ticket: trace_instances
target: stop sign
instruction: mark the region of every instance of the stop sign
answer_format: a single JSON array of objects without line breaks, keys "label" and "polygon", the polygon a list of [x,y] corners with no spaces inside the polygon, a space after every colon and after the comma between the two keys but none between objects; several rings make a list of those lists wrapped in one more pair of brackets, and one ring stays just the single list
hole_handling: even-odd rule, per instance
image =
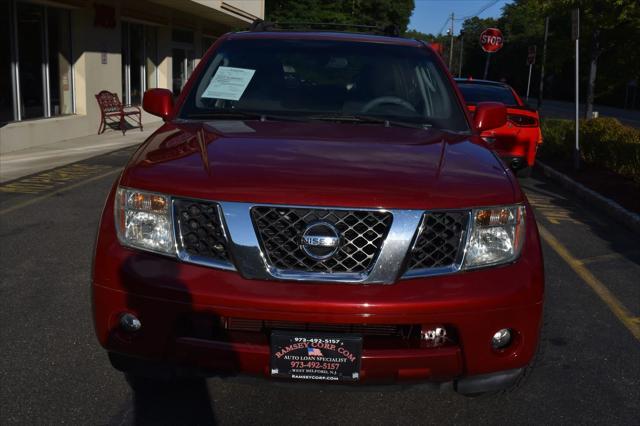
[{"label": "stop sign", "polygon": [[503,44],[503,37],[502,33],[499,29],[495,28],[488,28],[481,33],[480,38],[480,43],[482,48],[485,52],[492,53],[497,51],[502,48]]}]

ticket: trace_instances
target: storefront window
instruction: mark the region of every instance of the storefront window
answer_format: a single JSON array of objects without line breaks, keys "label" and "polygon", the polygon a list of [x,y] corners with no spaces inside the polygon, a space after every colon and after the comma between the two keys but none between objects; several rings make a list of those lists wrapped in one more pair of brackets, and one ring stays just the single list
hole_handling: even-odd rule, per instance
[{"label": "storefront window", "polygon": [[[12,95],[13,91],[11,68],[11,60],[4,60],[0,62],[0,124],[14,120]],[[0,51],[5,52],[6,58],[9,59],[9,52],[11,52],[11,24],[10,20],[11,12],[9,2],[0,2]]]},{"label": "storefront window", "polygon": [[45,116],[44,101],[43,65],[45,57],[43,47],[44,7],[30,4],[18,3],[17,13],[18,51],[19,74],[21,109],[21,115],[23,119],[34,118]]},{"label": "storefront window", "polygon": [[175,96],[178,96],[186,83],[190,75],[194,68],[194,53],[193,49],[175,48],[172,51],[172,72],[173,78],[172,87],[172,91]]},{"label": "storefront window", "polygon": [[72,92],[71,87],[72,83],[71,66],[72,62],[70,48],[70,33],[69,12],[64,10],[54,9],[49,9],[48,14],[48,37],[49,59],[50,97],[50,107],[51,115],[54,116],[72,113]]},{"label": "storefront window", "polygon": [[179,95],[190,75],[193,70],[195,64],[194,35],[192,31],[174,28],[172,31],[172,91],[175,96]]},{"label": "storefront window", "polygon": [[157,75],[158,71],[157,48],[157,29],[153,27],[145,27],[145,52],[146,60],[145,64],[146,68],[146,88],[156,88],[158,77]]},{"label": "storefront window", "polygon": [[142,98],[142,94],[144,90],[142,78],[143,66],[143,56],[144,28],[140,25],[130,24],[130,29],[129,33],[130,41],[130,80],[130,98],[127,103],[137,105],[141,104]]},{"label": "storefront window", "polygon": [[10,60],[2,62],[0,66],[0,122],[55,116],[74,113],[73,98],[70,13],[66,10],[31,3],[2,1],[0,5],[0,48]]},{"label": "storefront window", "polygon": [[211,46],[215,42],[216,38],[204,36],[202,39],[202,50],[201,57],[205,56],[204,55]]},{"label": "storefront window", "polygon": [[142,101],[142,97],[145,90],[153,87],[157,87],[157,37],[155,28],[126,22],[122,22],[122,66],[123,102],[127,104],[139,105]]},{"label": "storefront window", "polygon": [[180,43],[193,45],[194,41],[194,34],[192,31],[174,28],[172,31],[172,41],[175,43]]}]

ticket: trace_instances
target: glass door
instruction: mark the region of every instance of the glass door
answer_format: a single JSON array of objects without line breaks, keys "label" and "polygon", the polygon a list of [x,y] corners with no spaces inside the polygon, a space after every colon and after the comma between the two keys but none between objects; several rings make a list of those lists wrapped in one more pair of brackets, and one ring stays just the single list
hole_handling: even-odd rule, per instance
[{"label": "glass door", "polygon": [[194,50],[185,48],[172,48],[172,68],[173,80],[172,89],[174,96],[178,96],[186,83],[194,67]]}]

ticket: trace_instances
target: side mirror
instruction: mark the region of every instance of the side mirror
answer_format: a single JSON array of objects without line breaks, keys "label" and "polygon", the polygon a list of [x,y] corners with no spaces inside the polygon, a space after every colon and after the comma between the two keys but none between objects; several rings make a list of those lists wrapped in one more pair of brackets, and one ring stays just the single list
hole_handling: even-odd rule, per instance
[{"label": "side mirror", "polygon": [[156,88],[148,90],[144,93],[143,102],[143,109],[150,114],[158,116],[165,120],[166,120],[173,110],[173,95],[171,91],[167,89]]},{"label": "side mirror", "polygon": [[481,102],[477,104],[474,119],[474,127],[480,132],[497,128],[506,124],[507,118],[506,108],[503,103],[495,102]]}]

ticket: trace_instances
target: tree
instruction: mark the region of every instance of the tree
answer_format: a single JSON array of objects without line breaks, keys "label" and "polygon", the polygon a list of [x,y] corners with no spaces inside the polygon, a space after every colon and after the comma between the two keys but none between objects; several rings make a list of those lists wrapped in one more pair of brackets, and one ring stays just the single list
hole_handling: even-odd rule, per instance
[{"label": "tree", "polygon": [[433,42],[436,38],[437,37],[432,34],[427,34],[413,29],[411,30],[407,30],[403,35],[403,37],[412,38],[417,40],[421,40],[427,42]]},{"label": "tree", "polygon": [[[463,22],[464,38],[464,54],[465,74],[476,76],[481,75],[486,56],[482,52],[478,44],[479,33],[486,27],[495,26],[503,31],[505,41],[504,48],[491,57],[490,79],[504,78],[521,93],[526,89],[527,68],[525,62],[528,46],[536,45],[540,53],[543,41],[545,16],[550,18],[545,85],[556,99],[569,99],[573,98],[574,74],[571,34],[571,9],[580,6],[581,14],[581,69],[589,71],[580,75],[580,86],[586,89],[587,113],[590,117],[594,102],[623,106],[626,86],[632,79],[640,79],[640,49],[636,46],[640,36],[640,2],[632,0],[516,0],[504,7],[498,20],[472,18]],[[534,93],[538,85],[534,80],[532,86]],[[534,66],[539,69],[540,61]]]},{"label": "tree", "polygon": [[415,5],[413,0],[351,0],[347,1],[333,0],[266,0],[266,20],[273,22],[320,23],[330,23],[377,26],[383,28],[395,24],[402,33],[406,32],[410,17]]},{"label": "tree", "polygon": [[[617,65],[630,62],[631,68],[625,68],[632,73],[627,74],[627,80],[638,75],[640,69],[638,61],[637,42],[640,38],[640,4],[635,0],[543,0],[545,12],[566,15],[569,10],[576,8],[580,8],[580,34],[581,40],[588,40],[586,44],[589,50],[588,59],[589,70],[587,82],[586,117],[590,119],[592,115],[597,81],[599,60],[603,54],[607,53],[618,61]],[[619,80],[620,75],[616,73],[615,78]]]}]

